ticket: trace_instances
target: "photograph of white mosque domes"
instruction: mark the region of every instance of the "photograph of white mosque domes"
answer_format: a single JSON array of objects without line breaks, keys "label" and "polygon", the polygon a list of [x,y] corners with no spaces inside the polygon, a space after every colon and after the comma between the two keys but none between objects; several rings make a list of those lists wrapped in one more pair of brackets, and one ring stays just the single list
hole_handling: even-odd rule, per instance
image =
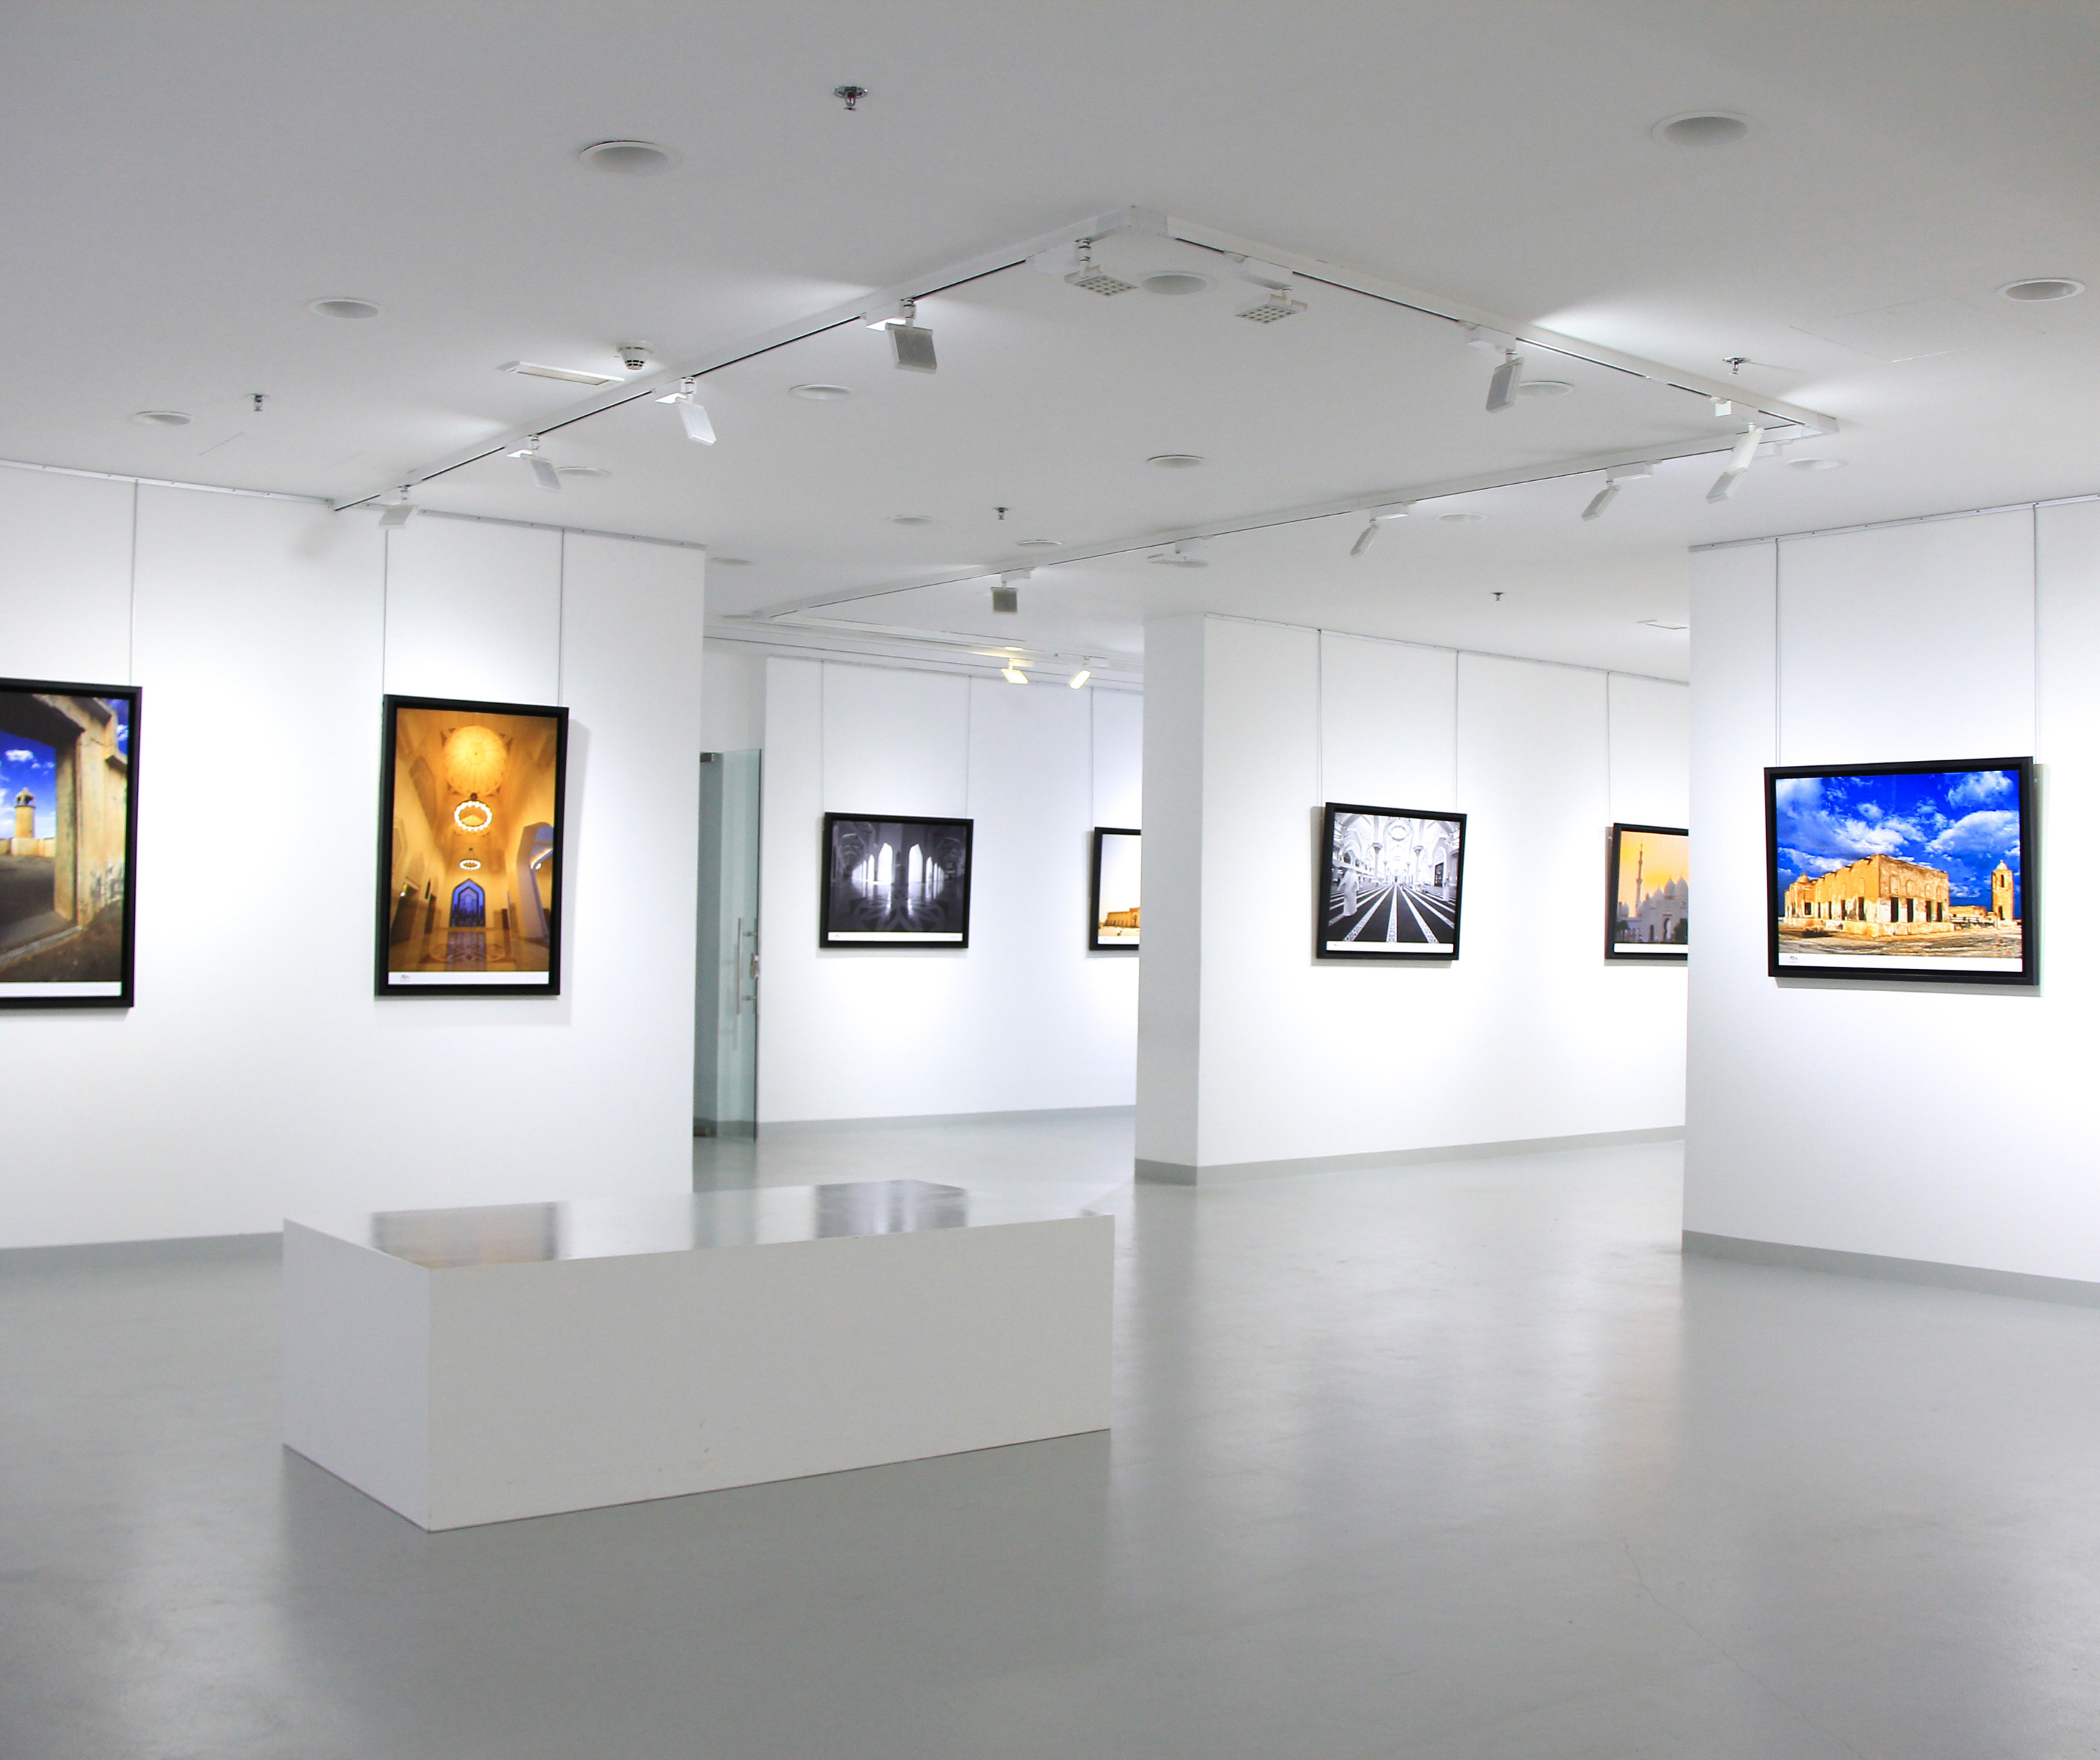
[{"label": "photograph of white mosque domes", "polygon": [[28,681],[0,680],[0,1005],[124,1005],[129,999],[131,967],[130,898],[135,821],[131,808],[132,731],[137,718],[137,692],[128,688],[43,685]]},{"label": "photograph of white mosque domes", "polygon": [[378,983],[382,993],[558,993],[559,983],[562,817],[567,718],[565,709],[389,697],[386,703],[388,741]]},{"label": "photograph of white mosque domes", "polygon": [[2030,845],[2031,762],[2021,758],[1963,764],[1908,764],[1830,770],[1790,768],[1767,771],[1773,971],[2016,983],[2032,981],[2034,922],[2023,855]]},{"label": "photograph of white mosque domes", "polygon": [[1461,903],[1463,814],[1425,814],[1330,802],[1325,811],[1317,957],[1450,959],[1458,956]]},{"label": "photograph of white mosque domes", "polygon": [[1138,949],[1140,935],[1141,834],[1136,829],[1096,827],[1094,833],[1092,930],[1089,950]]},{"label": "photograph of white mosque domes", "polygon": [[1609,909],[1606,952],[1612,958],[1682,960],[1688,954],[1688,834],[1683,829],[1619,823],[1611,828]]},{"label": "photograph of white mosque domes", "polygon": [[973,821],[909,817],[879,819],[827,813],[823,830],[825,873],[819,945],[968,946]]}]

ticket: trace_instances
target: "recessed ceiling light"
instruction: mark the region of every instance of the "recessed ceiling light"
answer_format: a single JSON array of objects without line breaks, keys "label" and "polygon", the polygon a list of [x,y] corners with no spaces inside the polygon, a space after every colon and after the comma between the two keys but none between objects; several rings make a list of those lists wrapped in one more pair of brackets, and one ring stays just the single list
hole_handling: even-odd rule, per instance
[{"label": "recessed ceiling light", "polygon": [[679,161],[675,151],[657,143],[633,140],[606,140],[581,148],[577,157],[589,168],[611,174],[629,176],[650,175],[670,169]]},{"label": "recessed ceiling light", "polygon": [[307,309],[314,315],[336,319],[354,320],[371,319],[380,315],[381,308],[376,302],[360,298],[337,297],[318,299],[309,303]]},{"label": "recessed ceiling light", "polygon": [[2075,297],[2085,292],[2086,284],[2080,280],[2066,277],[2044,277],[2014,281],[1996,289],[2002,297],[2020,302],[2053,301]]},{"label": "recessed ceiling light", "polygon": [[1447,513],[1436,516],[1440,521],[1444,523],[1461,524],[1485,522],[1488,516],[1478,513],[1461,511]]},{"label": "recessed ceiling light", "polygon": [[1824,456],[1795,459],[1789,461],[1790,467],[1797,470],[1817,472],[1843,468],[1847,461],[1839,458]]},{"label": "recessed ceiling light", "polygon": [[514,374],[544,378],[561,382],[598,387],[624,382],[620,376],[521,360],[503,363],[498,370]]},{"label": "recessed ceiling light", "polygon": [[1185,469],[1200,466],[1207,461],[1202,455],[1184,453],[1163,453],[1150,456],[1147,460],[1148,464],[1164,469]]},{"label": "recessed ceiling light", "polygon": [[1678,114],[1657,123],[1651,131],[1655,139],[1679,147],[1705,147],[1732,145],[1747,138],[1754,130],[1749,119],[1737,113],[1718,112],[1698,112]]},{"label": "recessed ceiling light", "polygon": [[557,467],[558,473],[566,477],[589,478],[607,478],[613,473],[609,468],[586,465],[562,465]]},{"label": "recessed ceiling light", "polygon": [[1211,284],[1208,277],[1193,271],[1176,270],[1156,272],[1141,276],[1140,284],[1146,291],[1165,296],[1185,296],[1206,291]]},{"label": "recessed ceiling light", "polygon": [[1057,548],[1060,541],[1040,537],[1017,540],[1017,547],[1036,548]]},{"label": "recessed ceiling light", "polygon": [[1552,398],[1564,396],[1573,391],[1574,386],[1568,381],[1549,379],[1536,380],[1528,379],[1521,381],[1518,387],[1518,394],[1525,398]]},{"label": "recessed ceiling light", "polygon": [[752,559],[731,556],[710,556],[708,560],[711,565],[739,567],[752,565]]},{"label": "recessed ceiling light", "polygon": [[192,424],[192,417],[188,413],[170,410],[143,410],[133,413],[130,419],[132,422],[144,426],[159,428],[177,428]]},{"label": "recessed ceiling light", "polygon": [[806,383],[790,386],[789,390],[791,395],[812,401],[834,401],[845,399],[854,394],[850,388],[832,384]]},{"label": "recessed ceiling light", "polygon": [[937,522],[934,517],[924,514],[899,514],[889,517],[890,522],[903,526],[923,526]]}]

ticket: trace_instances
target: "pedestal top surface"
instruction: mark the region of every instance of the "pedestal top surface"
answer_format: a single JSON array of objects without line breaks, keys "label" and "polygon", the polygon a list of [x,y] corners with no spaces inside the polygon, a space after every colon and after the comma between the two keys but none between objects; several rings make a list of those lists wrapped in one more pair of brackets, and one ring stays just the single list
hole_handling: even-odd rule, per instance
[{"label": "pedestal top surface", "polygon": [[381,1212],[293,1219],[307,1228],[434,1269],[793,1243],[831,1238],[883,1235],[1065,1219],[1100,1213],[1063,1194],[991,1192],[907,1179]]}]

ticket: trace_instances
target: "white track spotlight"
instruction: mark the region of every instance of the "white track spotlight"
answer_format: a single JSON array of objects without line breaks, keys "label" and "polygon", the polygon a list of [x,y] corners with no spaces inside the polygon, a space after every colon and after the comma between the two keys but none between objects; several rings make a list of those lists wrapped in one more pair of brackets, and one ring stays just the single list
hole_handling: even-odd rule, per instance
[{"label": "white track spotlight", "polygon": [[1087,684],[1091,677],[1091,661],[1083,658],[1079,669],[1067,680],[1068,687],[1075,690],[1081,689]]},{"label": "white track spotlight", "polygon": [[1361,557],[1367,552],[1375,540],[1383,522],[1406,518],[1411,511],[1411,507],[1404,507],[1370,513],[1365,527],[1355,541],[1349,553],[1352,557]]},{"label": "white track spotlight", "polygon": [[896,310],[887,315],[870,318],[866,327],[875,330],[882,330],[901,325],[909,325],[913,322],[915,313],[915,302],[908,299],[898,301]]},{"label": "white track spotlight", "polygon": [[1611,505],[1624,483],[1650,477],[1652,474],[1651,465],[1643,464],[1614,468],[1608,471],[1604,486],[1590,501],[1581,516],[1584,521],[1595,521]]},{"label": "white track spotlight", "polygon": [[1062,277],[1070,285],[1105,297],[1112,297],[1133,289],[1135,284],[1097,266],[1091,257],[1091,240],[1079,242],[1075,247],[1076,258],[1074,266]]},{"label": "white track spotlight", "polygon": [[1002,670],[1002,675],[1010,684],[1026,685],[1030,682],[1027,674],[1020,668],[1015,658],[1009,658],[1006,665]]},{"label": "white track spotlight", "polygon": [[682,381],[679,391],[658,398],[656,401],[677,407],[688,438],[703,445],[714,445],[717,439],[705,409],[698,400],[696,378],[688,377]]},{"label": "white track spotlight", "polygon": [[555,466],[549,460],[539,455],[540,436],[530,435],[520,447],[510,452],[508,456],[525,460],[539,486],[550,491],[559,491],[560,478]]},{"label": "white track spotlight", "polygon": [[408,485],[404,484],[381,505],[379,525],[382,529],[397,529],[405,526],[419,509],[408,499]]},{"label": "white track spotlight", "polygon": [[1240,258],[1235,270],[1240,278],[1266,291],[1263,297],[1238,312],[1237,316],[1261,323],[1273,323],[1308,310],[1304,302],[1292,297],[1293,272],[1286,266],[1251,258]]},{"label": "white track spotlight", "polygon": [[992,609],[996,614],[1017,614],[1019,609],[1018,592],[1020,586],[1032,578],[1032,570],[1021,570],[1004,572],[992,590]]},{"label": "white track spotlight", "polygon": [[1502,353],[1511,345],[1513,339],[1506,334],[1475,324],[1466,324],[1462,331],[1464,345],[1476,351],[1492,354]]},{"label": "white track spotlight", "polygon": [[1176,543],[1167,551],[1153,554],[1146,560],[1155,564],[1186,568],[1198,568],[1208,565],[1207,559],[1198,553],[1198,547],[1202,540],[1193,539]]},{"label": "white track spotlight", "polygon": [[1763,438],[1765,429],[1754,425],[1745,429],[1737,438],[1723,470],[1705,496],[1709,503],[1718,504],[1729,499],[1753,462]]},{"label": "white track spotlight", "polygon": [[1496,413],[1511,408],[1516,403],[1522,373],[1523,359],[1513,346],[1505,350],[1502,359],[1493,373],[1485,405],[1487,412]]},{"label": "white track spotlight", "polygon": [[898,318],[872,327],[888,329],[893,347],[893,367],[899,370],[933,374],[938,368],[933,332],[915,323],[915,301],[906,300],[900,303]]}]

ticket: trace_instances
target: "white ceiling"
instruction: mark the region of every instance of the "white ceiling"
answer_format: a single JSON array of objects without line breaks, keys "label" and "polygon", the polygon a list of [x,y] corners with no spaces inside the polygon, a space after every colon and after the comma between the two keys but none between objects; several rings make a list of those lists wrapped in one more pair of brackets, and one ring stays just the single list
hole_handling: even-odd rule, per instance
[{"label": "white ceiling", "polygon": [[[715,353],[837,303],[1133,202],[1712,376],[1744,354],[1745,383],[1843,420],[1820,474],[1761,464],[1725,507],[1704,502],[1712,461],[1665,467],[1591,526],[1576,519],[1595,478],[1471,497],[1487,523],[1454,528],[1418,514],[1352,564],[1348,518],[1218,539],[1205,570],[1160,570],[1136,554],[1057,567],[1025,589],[1021,618],[993,620],[981,582],[856,600],[826,618],[975,632],[1049,649],[1136,649],[1145,616],[1199,607],[1681,675],[1684,642],[1639,623],[1681,614],[1686,544],[2093,490],[2100,292],[2058,306],[2015,306],[1992,290],[2023,275],[2100,276],[2100,140],[2089,121],[2100,42],[2089,4],[1877,3],[1297,4],[818,5],[153,3],[13,6],[1,21],[8,397],[0,409],[0,456],[349,499],[577,406],[564,387],[496,372],[518,357],[611,368],[611,344],[643,336],[670,360]],[[851,327],[727,369],[705,381],[721,444],[685,443],[672,412],[645,403],[550,436],[548,455],[614,472],[548,497],[508,460],[456,472],[421,492],[430,506],[693,539],[751,564],[710,570],[713,606],[730,614],[1024,563],[1020,537],[1096,548],[1543,460],[1725,430],[1696,399],[1587,368],[1552,367],[1577,393],[1489,418],[1479,407],[1489,365],[1441,325],[1330,288],[1300,288],[1310,311],[1265,328],[1231,316],[1242,289],[1099,300],[1023,267],[925,302],[942,362],[933,378],[892,372],[881,337]],[[1961,345],[1926,359],[1877,359],[1866,313],[1919,302]],[[1707,107],[1746,112],[1758,132],[1735,147],[1686,152],[1650,138],[1659,117]],[[579,166],[576,149],[607,136],[664,141],[683,163],[656,178],[609,178]],[[1103,249],[1138,267],[1207,253],[1126,235]],[[311,317],[307,301],[346,293],[386,307],[363,324]],[[852,385],[848,403],[804,403],[786,385],[817,377]],[[125,419],[151,407],[190,411],[192,427],[155,432]],[[1204,453],[1201,471],[1147,468],[1160,450]],[[848,80],[870,90],[850,117],[829,95]]]}]

